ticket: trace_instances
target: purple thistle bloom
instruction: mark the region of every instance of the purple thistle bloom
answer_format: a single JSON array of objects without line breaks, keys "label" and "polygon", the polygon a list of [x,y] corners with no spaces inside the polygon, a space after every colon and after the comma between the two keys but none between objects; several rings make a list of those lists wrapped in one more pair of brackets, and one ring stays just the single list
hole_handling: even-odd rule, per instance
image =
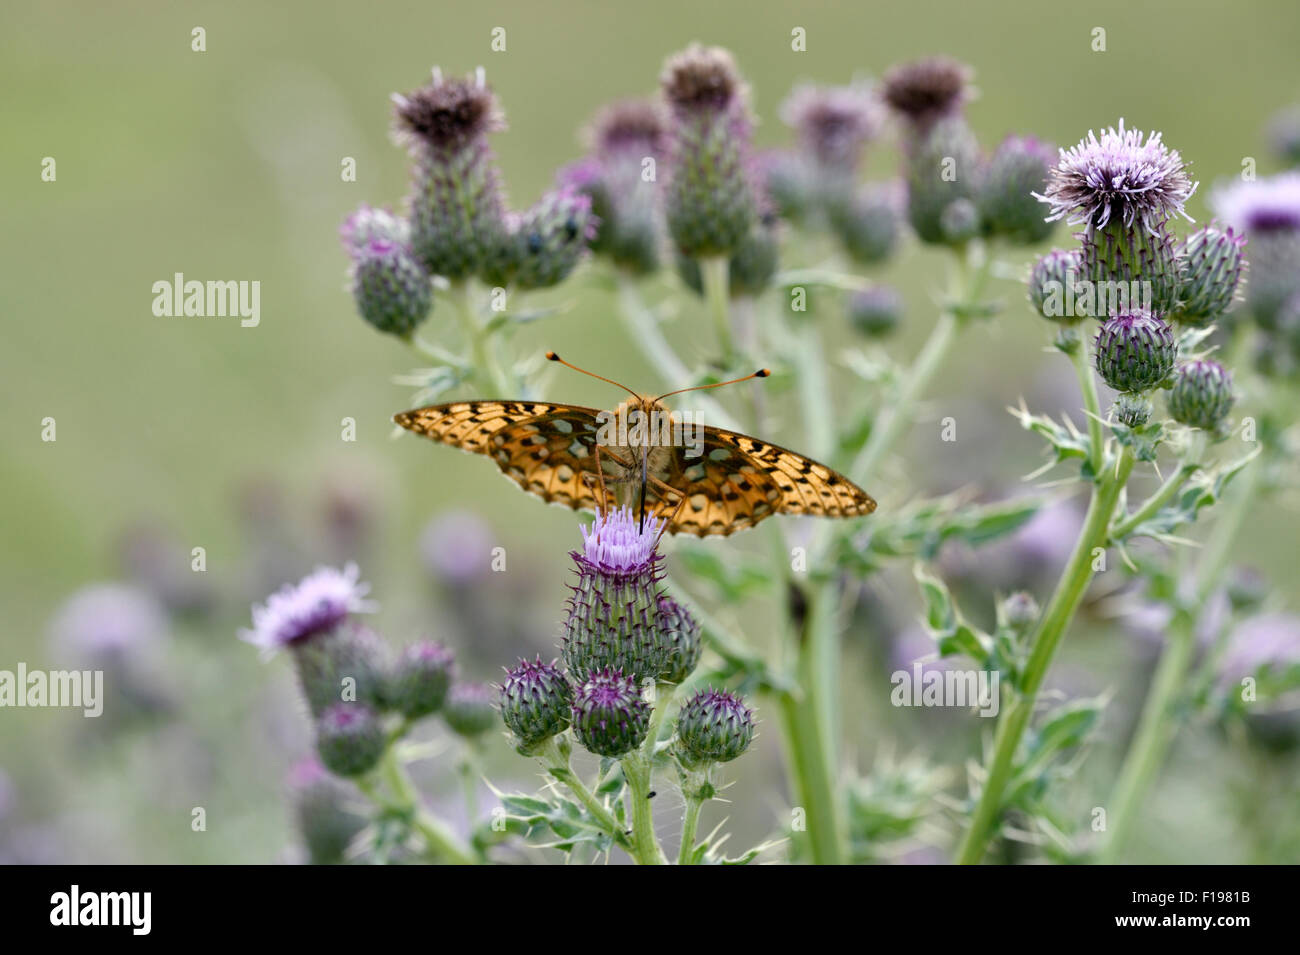
[{"label": "purple thistle bloom", "polygon": [[663,155],[667,146],[667,120],[660,105],[650,100],[630,99],[608,104],[596,114],[586,135],[594,157],[603,162],[618,158],[632,158],[638,161],[645,157],[658,157]]},{"label": "purple thistle bloom", "polygon": [[98,660],[116,659],[153,648],[160,644],[170,629],[167,617],[159,603],[142,590],[121,584],[99,584],[83,588],[67,599],[56,613],[50,625],[51,638],[57,650],[75,660]]},{"label": "purple thistle bloom", "polygon": [[584,544],[584,559],[594,569],[605,574],[631,574],[644,572],[657,562],[656,544],[663,521],[652,519],[644,524],[639,521],[630,507],[621,507],[604,514],[598,514],[589,528],[580,526]]},{"label": "purple thistle bloom", "polygon": [[572,722],[575,734],[583,746],[595,755],[618,757],[626,754],[641,744],[648,731],[650,708],[642,697],[636,680],[617,669],[607,668],[590,674],[577,689],[572,707]]},{"label": "purple thistle bloom", "polygon": [[885,102],[908,123],[909,134],[916,136],[923,134],[938,120],[960,112],[971,95],[971,71],[968,66],[945,56],[932,56],[893,66],[884,74],[882,94]]},{"label": "purple thistle bloom", "polygon": [[882,105],[871,88],[860,84],[838,87],[803,85],[796,88],[781,106],[780,113],[782,120],[796,132],[801,149],[820,171],[839,176],[853,176],[860,166],[865,147],[878,133],[883,121]]},{"label": "purple thistle bloom", "polygon": [[1211,192],[1210,203],[1218,218],[1252,238],[1258,233],[1287,232],[1300,231],[1300,170],[1287,172],[1268,178],[1250,181],[1236,181],[1230,185],[1217,187]]},{"label": "purple thistle bloom", "polygon": [[1068,150],[1061,149],[1058,164],[1051,172],[1045,192],[1035,196],[1052,207],[1048,222],[1065,218],[1069,225],[1085,225],[1090,229],[1103,229],[1114,220],[1127,229],[1155,234],[1163,223],[1176,213],[1192,221],[1183,208],[1200,183],[1191,182],[1179,153],[1164,146],[1161,132],[1144,133],[1126,129],[1122,118],[1116,128],[1108,128],[1099,136],[1091,130],[1085,140]]},{"label": "purple thistle bloom", "polygon": [[253,629],[241,631],[241,638],[259,647],[268,655],[281,648],[302,643],[336,628],[351,614],[374,611],[373,603],[364,599],[371,587],[359,581],[359,568],[350,562],[343,570],[321,566],[295,585],[286,585],[268,597],[265,604],[252,609]]},{"label": "purple thistle bloom", "polygon": [[383,239],[403,244],[409,242],[409,223],[385,209],[376,209],[364,203],[348,217],[340,228],[340,236],[345,249],[354,258],[363,253],[370,245],[372,239]]}]

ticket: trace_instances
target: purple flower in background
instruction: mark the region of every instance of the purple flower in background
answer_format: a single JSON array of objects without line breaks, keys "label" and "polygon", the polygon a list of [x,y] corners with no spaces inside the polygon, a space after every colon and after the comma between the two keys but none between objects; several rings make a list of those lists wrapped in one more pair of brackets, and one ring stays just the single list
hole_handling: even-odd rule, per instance
[{"label": "purple flower in background", "polygon": [[372,239],[379,239],[393,241],[403,244],[409,242],[409,226],[407,222],[386,209],[376,209],[364,203],[346,219],[340,230],[340,236],[346,251],[355,257],[367,249]]},{"label": "purple flower in background", "polygon": [[490,526],[476,514],[466,511],[449,511],[437,516],[427,524],[420,537],[419,550],[424,565],[433,576],[454,586],[468,586],[489,573],[494,538]]},{"label": "purple flower in background", "polygon": [[1236,628],[1219,667],[1220,677],[1226,683],[1237,683],[1244,678],[1254,676],[1262,667],[1281,668],[1300,666],[1300,617],[1282,613],[1272,613],[1255,616],[1245,621]]},{"label": "purple flower in background", "polygon": [[101,660],[149,650],[159,645],[169,630],[169,622],[160,604],[148,594],[134,587],[117,584],[101,584],[85,587],[68,598],[56,613],[50,625],[51,638],[56,648],[75,659]]},{"label": "purple flower in background", "polygon": [[1069,224],[1101,230],[1115,220],[1128,229],[1154,234],[1175,213],[1189,219],[1183,207],[1198,186],[1187,174],[1187,166],[1177,151],[1166,148],[1159,132],[1146,133],[1126,129],[1122,118],[1117,127],[1104,130],[1100,136],[1090,130],[1086,139],[1068,150],[1061,149],[1058,165],[1050,172],[1045,192],[1037,197],[1051,206],[1050,222],[1065,218]]},{"label": "purple flower in background", "polygon": [[801,149],[820,170],[837,175],[854,175],[860,166],[865,147],[877,134],[883,122],[883,106],[870,87],[862,84],[836,87],[803,85],[796,87],[780,108],[781,119],[796,132]]},{"label": "purple flower in background", "polygon": [[932,56],[897,65],[888,70],[884,75],[882,92],[884,100],[907,123],[909,135],[916,137],[922,135],[938,120],[959,113],[971,96],[972,71],[968,66],[945,56]]},{"label": "purple flower in background", "polygon": [[1300,230],[1300,170],[1283,173],[1273,177],[1250,181],[1235,181],[1230,185],[1216,187],[1211,193],[1210,204],[1219,219],[1252,237],[1257,233]]},{"label": "purple flower in background", "polygon": [[350,562],[343,570],[321,566],[295,585],[287,585],[268,597],[264,606],[254,606],[252,611],[253,629],[241,631],[241,638],[259,647],[268,654],[278,649],[305,641],[317,635],[333,630],[352,613],[371,612],[374,604],[364,599],[370,589],[368,584],[359,581],[359,568]]}]

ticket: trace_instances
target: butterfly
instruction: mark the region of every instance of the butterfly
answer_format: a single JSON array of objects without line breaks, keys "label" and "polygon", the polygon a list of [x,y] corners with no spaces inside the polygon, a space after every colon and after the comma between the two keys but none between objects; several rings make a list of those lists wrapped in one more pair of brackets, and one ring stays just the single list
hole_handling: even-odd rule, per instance
[{"label": "butterfly", "polygon": [[[691,389],[654,397],[641,396],[619,384],[633,396],[612,411],[548,402],[470,399],[400,412],[392,420],[405,429],[462,450],[492,457],[502,472],[525,491],[553,504],[604,513],[614,502],[666,520],[665,531],[700,536],[729,535],[779,513],[854,518],[874,512],[877,503],[852,481],[825,465],[797,453],[744,434],[691,423],[664,407],[662,399]],[[618,383],[575,367],[549,351],[547,358],[612,384]],[[766,369],[752,375],[706,388],[767,376]]]}]

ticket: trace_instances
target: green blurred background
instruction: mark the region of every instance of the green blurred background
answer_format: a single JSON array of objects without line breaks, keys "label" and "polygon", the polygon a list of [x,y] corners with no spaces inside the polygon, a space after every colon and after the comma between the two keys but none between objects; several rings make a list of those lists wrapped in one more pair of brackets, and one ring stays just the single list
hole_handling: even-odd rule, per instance
[{"label": "green blurred background", "polygon": [[[477,507],[533,585],[537,632],[552,633],[575,534],[572,515],[528,501],[482,461],[391,436],[388,416],[406,406],[412,390],[391,380],[422,362],[358,321],[346,290],[337,227],[360,202],[398,206],[406,190],[406,158],[389,140],[389,93],[419,85],[435,63],[456,74],[484,64],[510,124],[494,141],[513,203],[529,205],[578,152],[577,131],[603,101],[653,91],[662,59],[695,39],[731,47],[753,90],[761,146],[789,142],[776,108],[797,80],[839,83],[919,54],[944,51],[973,65],[980,94],[969,115],[987,147],[1014,130],[1066,144],[1123,116],[1132,127],[1161,129],[1203,182],[1188,211],[1205,221],[1207,185],[1238,174],[1247,155],[1270,171],[1261,129],[1270,112],[1300,98],[1300,7],[1293,2],[1043,3],[665,3],[6,3],[0,11],[3,216],[0,459],[2,665],[53,666],[48,622],[66,596],[85,584],[121,577],[120,536],[139,523],[163,528],[182,554],[202,545],[222,605],[201,622],[178,621],[162,661],[171,716],[127,735],[92,732],[71,712],[0,711],[0,762],[14,790],[3,834],[46,845],[51,858],[85,860],[274,861],[292,841],[280,780],[290,759],[308,746],[284,661],[265,666],[234,634],[260,590],[252,572],[257,522],[284,521],[306,561],[325,558],[316,531],[342,496],[360,495],[375,539],[362,568],[384,608],[377,625],[398,640],[437,628],[416,540],[429,517],[452,507]],[[1001,410],[1068,367],[1042,351],[1047,339],[1005,282],[1010,308],[985,334],[972,335],[937,387],[936,410],[946,401],[985,422],[969,476],[923,464],[906,471],[906,488],[872,488],[884,502],[964,483],[1010,483],[1037,465],[1037,448]],[[1151,861],[1234,860],[1249,854],[1226,802],[1246,767],[1219,745],[1203,740],[1180,749],[1140,848]],[[546,298],[568,310],[523,332],[524,348],[548,348],[635,386],[659,384],[613,320],[611,295],[563,286]],[[261,281],[261,326],[241,329],[236,318],[155,318],[151,285],[179,271],[191,278]],[[889,273],[910,307],[895,355],[911,356],[926,333],[942,258],[912,243]],[[748,805],[731,807],[745,838],[771,829],[785,806],[774,725],[745,776]],[[1255,513],[1241,540],[1242,555],[1265,567],[1294,558],[1295,514]],[[1105,627],[1095,627],[1068,652],[1124,686],[1135,653]],[[546,397],[602,406],[617,398],[600,384],[568,374],[551,380]],[[886,736],[864,715],[847,719],[856,760],[868,768]],[[685,344],[703,314],[688,300],[669,335]],[[531,787],[528,769],[499,752],[501,773]],[[889,174],[897,154],[886,144],[871,159],[873,175]],[[208,833],[190,832],[190,806],[208,808]],[[917,730],[897,748],[938,753]],[[340,160],[356,157],[358,182],[340,181]],[[356,443],[340,441],[340,420],[357,419]],[[56,418],[58,441],[41,442],[41,420]],[[790,50],[793,27],[807,30],[807,53]],[[506,28],[507,51],[490,51],[491,29]],[[41,159],[57,160],[57,182],[41,182]],[[206,28],[206,53],[190,51],[194,26]],[[1107,51],[1091,50],[1093,27],[1106,29]],[[843,323],[826,317],[829,338],[848,340]],[[497,672],[485,661],[468,667],[481,680]],[[427,337],[451,320],[435,312]]]}]

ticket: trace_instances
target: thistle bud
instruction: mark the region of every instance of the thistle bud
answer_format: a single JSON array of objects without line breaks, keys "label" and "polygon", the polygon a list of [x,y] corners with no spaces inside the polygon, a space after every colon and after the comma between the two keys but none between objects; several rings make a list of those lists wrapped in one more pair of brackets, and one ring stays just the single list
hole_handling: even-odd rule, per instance
[{"label": "thistle bud", "polygon": [[[958,200],[969,201],[972,197],[980,163],[979,150],[975,137],[961,116],[953,115],[936,121],[906,157],[907,201],[908,218],[919,239],[930,244],[946,244],[964,239],[951,239],[945,227],[944,214]],[[956,218],[948,223],[950,229],[958,225],[965,233],[973,215],[978,228],[978,212],[972,208],[960,208]]]},{"label": "thistle bud", "polygon": [[1167,398],[1169,414],[1177,421],[1191,427],[1213,432],[1222,425],[1235,401],[1231,374],[1214,360],[1197,360],[1180,365],[1174,374],[1173,385]]},{"label": "thistle bud", "polygon": [[1102,324],[1096,339],[1096,365],[1098,373],[1109,386],[1120,392],[1143,393],[1161,385],[1172,373],[1177,354],[1177,346],[1170,326],[1159,317],[1141,309],[1114,316]]},{"label": "thistle bud", "polygon": [[341,863],[351,842],[366,825],[366,818],[348,808],[349,796],[348,788],[330,776],[316,759],[306,759],[291,769],[288,780],[289,795],[297,828],[304,844],[311,864],[324,865]]},{"label": "thistle bud", "polygon": [[685,681],[696,668],[702,654],[702,636],[700,626],[687,609],[665,594],[659,598],[659,632],[663,643],[669,650],[668,664],[659,678],[664,681],[677,685]]},{"label": "thistle bud", "polygon": [[1077,300],[1076,291],[1082,268],[1082,258],[1077,250],[1052,250],[1038,260],[1032,268],[1027,285],[1028,298],[1035,312],[1046,319],[1066,325],[1074,324],[1087,317],[1086,312],[1075,307]]},{"label": "thistle bud", "polygon": [[1019,591],[1003,599],[998,608],[998,615],[1000,622],[1017,634],[1024,634],[1037,622],[1040,612],[1039,606],[1033,595],[1025,591]]},{"label": "thistle bud", "polygon": [[408,337],[429,315],[433,307],[433,290],[429,275],[407,247],[393,240],[375,237],[355,254],[352,269],[353,296],[362,318],[381,332]]},{"label": "thistle bud", "polygon": [[982,228],[978,209],[972,200],[963,198],[951,202],[942,212],[940,218],[940,230],[948,244],[959,245],[969,241],[977,236]]},{"label": "thistle bud", "polygon": [[363,203],[344,223],[340,230],[340,235],[345,249],[353,258],[365,251],[372,239],[380,239],[405,245],[409,244],[409,223],[385,209],[376,209]]},{"label": "thistle bud", "polygon": [[499,707],[504,722],[524,746],[532,746],[564,731],[569,725],[572,713],[573,689],[565,675],[554,663],[544,665],[539,658],[535,662],[523,660],[514,668],[507,671],[507,677],[499,692]]},{"label": "thistle bud", "polygon": [[360,623],[349,621],[311,640],[293,646],[292,655],[303,695],[313,715],[318,716],[334,704],[354,701],[379,708],[385,705],[388,676],[388,649],[375,632]]},{"label": "thistle bud", "polygon": [[636,679],[656,679],[670,663],[660,630],[659,603],[662,559],[655,549],[661,522],[650,519],[642,525],[626,506],[595,517],[590,529],[583,527],[584,551],[571,553],[578,570],[578,580],[568,604],[561,652],[570,672],[579,681],[598,669],[614,668]]},{"label": "thistle bud", "polygon": [[500,245],[504,231],[504,207],[495,160],[487,140],[489,134],[505,127],[496,99],[480,78],[445,79],[436,70],[432,84],[395,99],[397,136],[409,146],[415,160],[413,190],[410,200],[411,242],[413,251],[429,272],[456,281],[477,273]]},{"label": "thistle bud", "polygon": [[[1127,304],[1142,307],[1164,316],[1177,307],[1184,276],[1184,262],[1178,255],[1170,234],[1162,227],[1153,232],[1129,229],[1118,220],[1112,220],[1106,227],[1086,232],[1082,250],[1085,277],[1097,291],[1100,300],[1102,290],[1110,288],[1126,296]],[[1098,317],[1104,316],[1105,304],[1099,300],[1097,305]]]},{"label": "thistle bud", "polygon": [[409,719],[416,719],[433,714],[443,706],[454,676],[454,653],[436,642],[423,641],[405,648],[393,668],[386,692],[387,699],[393,708]]},{"label": "thistle bud", "polygon": [[572,707],[572,725],[579,742],[593,754],[619,758],[642,744],[648,731],[650,706],[643,700],[635,678],[625,676],[618,669],[603,669],[589,674],[577,689]]},{"label": "thistle bud", "polygon": [[1131,429],[1137,429],[1147,424],[1154,409],[1153,403],[1145,393],[1123,393],[1117,396],[1112,408],[1112,414],[1115,420]]},{"label": "thistle bud", "polygon": [[[774,220],[758,223],[730,258],[728,270],[728,291],[731,298],[756,297],[768,288],[778,266],[779,245]],[[677,261],[679,275],[686,286],[699,295],[703,294],[703,280],[698,260],[680,255]]]},{"label": "thistle bud", "polygon": [[1181,294],[1182,301],[1176,316],[1177,320],[1195,327],[1203,326],[1226,312],[1233,303],[1244,263],[1243,247],[1246,243],[1245,236],[1235,234],[1230,226],[1225,232],[1209,225],[1191,234],[1178,250],[1184,279]]},{"label": "thistle bud", "polygon": [[483,267],[483,279],[490,284],[504,287],[511,285],[521,289],[537,289],[557,285],[571,273],[578,263],[595,231],[591,197],[570,189],[561,189],[549,193],[528,211],[509,220],[501,242]]},{"label": "thistle bud", "polygon": [[879,184],[858,189],[848,201],[830,206],[829,214],[830,225],[851,259],[859,264],[868,265],[883,261],[890,257],[897,248],[901,231],[902,190],[898,184]]},{"label": "thistle bud", "polygon": [[1035,195],[1045,188],[1049,169],[1055,165],[1057,152],[1054,148],[1032,137],[1011,136],[1003,141],[982,171],[976,195],[976,201],[985,231],[1017,244],[1030,245],[1043,241],[1052,233],[1054,224],[1046,220],[1041,204]]},{"label": "thistle bud", "polygon": [[462,737],[472,738],[488,731],[496,725],[497,716],[493,702],[493,693],[486,685],[473,683],[455,684],[448,693],[442,709],[442,716],[449,728]]},{"label": "thistle bud", "polygon": [[738,695],[710,688],[698,692],[682,705],[677,722],[678,754],[683,764],[690,770],[708,763],[731,761],[744,753],[752,741],[754,728],[752,712]]},{"label": "thistle bud", "polygon": [[803,222],[821,214],[818,193],[811,168],[805,158],[791,151],[772,149],[758,154],[755,161],[757,171],[763,190],[781,217],[793,222]]},{"label": "thistle bud", "polygon": [[681,253],[696,258],[732,255],[749,234],[757,214],[757,201],[751,181],[750,128],[747,94],[730,54],[723,49],[694,46],[668,60],[662,78],[662,89],[671,112],[669,157],[670,167],[666,206],[668,230]]},{"label": "thistle bud", "polygon": [[317,751],[323,765],[338,776],[351,777],[362,775],[376,766],[383,754],[387,744],[386,736],[377,714],[371,708],[359,703],[335,703],[322,713],[317,723]]},{"label": "thistle bud", "polygon": [[903,299],[894,287],[883,285],[874,285],[868,288],[856,291],[849,296],[847,309],[849,321],[857,331],[868,337],[882,337],[894,331],[901,320],[903,309]]}]

